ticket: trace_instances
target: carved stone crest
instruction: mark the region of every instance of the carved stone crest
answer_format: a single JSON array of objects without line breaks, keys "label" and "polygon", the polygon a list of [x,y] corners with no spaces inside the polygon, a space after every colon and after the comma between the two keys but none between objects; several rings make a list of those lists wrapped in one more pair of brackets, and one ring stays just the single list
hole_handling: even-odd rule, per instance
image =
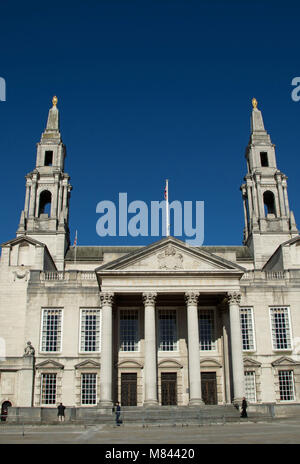
[{"label": "carved stone crest", "polygon": [[176,248],[171,245],[168,245],[167,247],[162,253],[158,254],[159,269],[174,270],[179,269],[183,269],[183,255],[176,250]]},{"label": "carved stone crest", "polygon": [[24,357],[29,357],[34,356],[35,352],[35,350],[30,341],[28,341],[26,346],[24,350]]}]

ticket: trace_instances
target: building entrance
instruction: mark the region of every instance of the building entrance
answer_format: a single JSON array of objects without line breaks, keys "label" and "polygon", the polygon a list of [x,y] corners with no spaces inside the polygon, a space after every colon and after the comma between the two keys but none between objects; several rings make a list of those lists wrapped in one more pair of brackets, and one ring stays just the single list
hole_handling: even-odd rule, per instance
[{"label": "building entrance", "polygon": [[121,405],[124,406],[137,406],[137,374],[135,373],[122,373],[121,376]]},{"label": "building entrance", "polygon": [[177,373],[162,373],[161,376],[161,397],[162,405],[177,405]]},{"label": "building entrance", "polygon": [[217,390],[216,373],[214,372],[201,372],[201,379],[202,395],[202,399],[205,404],[210,405],[217,404]]}]

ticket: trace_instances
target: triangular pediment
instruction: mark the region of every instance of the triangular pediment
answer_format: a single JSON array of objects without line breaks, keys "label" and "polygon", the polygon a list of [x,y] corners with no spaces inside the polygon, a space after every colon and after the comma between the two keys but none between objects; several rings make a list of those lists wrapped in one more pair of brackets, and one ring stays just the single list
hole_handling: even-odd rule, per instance
[{"label": "triangular pediment", "polygon": [[54,360],[46,360],[37,364],[36,367],[38,369],[64,369],[64,365]]},{"label": "triangular pediment", "polygon": [[273,362],[272,361],[272,366],[284,366],[299,365],[300,363],[300,362],[296,361],[291,358],[286,356],[283,356],[281,357]]},{"label": "triangular pediment", "polygon": [[90,368],[95,368],[99,369],[101,364],[93,360],[87,359],[75,365],[75,369]]},{"label": "triangular pediment", "polygon": [[174,272],[187,271],[201,271],[212,272],[219,271],[238,272],[243,273],[244,269],[236,264],[213,254],[207,251],[192,247],[179,240],[172,237],[168,237],[111,262],[97,268],[95,272],[100,273],[103,271],[158,271]]},{"label": "triangular pediment", "polygon": [[253,359],[248,357],[247,357],[243,359],[244,366],[247,367],[257,368],[261,367],[261,363],[260,363]]},{"label": "triangular pediment", "polygon": [[1,244],[1,247],[12,246],[23,244],[30,244],[30,245],[46,247],[46,245],[45,244],[27,236],[23,235],[21,236],[20,236],[11,240]]}]

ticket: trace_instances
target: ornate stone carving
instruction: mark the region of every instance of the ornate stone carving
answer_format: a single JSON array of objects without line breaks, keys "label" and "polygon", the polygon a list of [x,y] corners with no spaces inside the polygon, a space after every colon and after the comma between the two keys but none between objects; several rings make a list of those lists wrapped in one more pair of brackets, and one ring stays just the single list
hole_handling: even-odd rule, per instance
[{"label": "ornate stone carving", "polygon": [[241,294],[238,292],[231,292],[233,293],[228,293],[228,300],[229,304],[238,304],[239,306],[241,299]]},{"label": "ornate stone carving", "polygon": [[109,305],[111,306],[113,304],[114,294],[113,292],[101,292],[100,295],[100,301],[102,306],[105,305]]},{"label": "ornate stone carving", "polygon": [[30,341],[28,341],[26,346],[24,350],[24,357],[30,357],[35,355],[35,350]]},{"label": "ornate stone carving", "polygon": [[142,296],[145,307],[147,305],[155,305],[156,297],[157,297],[157,293],[151,292],[146,292],[148,293],[142,293],[144,294]]},{"label": "ornate stone carving", "polygon": [[200,293],[198,292],[186,292],[185,295],[185,299],[188,306],[191,305],[196,305],[198,304],[198,300]]},{"label": "ornate stone carving", "polygon": [[176,250],[176,248],[171,245],[168,245],[164,251],[158,255],[159,269],[173,270],[178,269],[183,269],[183,255]]}]

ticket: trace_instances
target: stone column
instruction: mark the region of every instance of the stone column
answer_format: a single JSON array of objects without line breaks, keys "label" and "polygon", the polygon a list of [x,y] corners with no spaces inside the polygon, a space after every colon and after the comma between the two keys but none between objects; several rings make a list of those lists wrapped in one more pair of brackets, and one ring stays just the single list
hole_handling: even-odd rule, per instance
[{"label": "stone column", "polygon": [[243,361],[242,342],[240,320],[240,306],[241,294],[237,292],[228,293],[229,309],[230,321],[231,343],[231,353],[233,376],[233,388],[234,398],[233,402],[240,404],[245,394],[244,387],[244,368]]},{"label": "stone column", "polygon": [[31,189],[30,199],[29,216],[32,217],[33,217],[35,213],[35,205],[36,187],[36,181],[33,180],[32,182]]},{"label": "stone column", "polygon": [[281,216],[286,216],[285,206],[284,201],[284,197],[282,184],[282,180],[280,175],[276,175],[278,189],[279,199],[280,208]]},{"label": "stone column", "polygon": [[102,309],[101,310],[101,358],[100,381],[100,406],[112,406],[112,335],[112,307],[114,294],[110,292],[101,292],[100,297]]},{"label": "stone column", "polygon": [[144,375],[145,392],[144,405],[158,405],[157,392],[157,358],[156,335],[155,312],[155,303],[157,295],[156,293],[143,293],[143,298],[145,310],[144,324],[145,340],[145,352]]},{"label": "stone column", "polygon": [[189,378],[189,392],[190,398],[189,405],[198,405],[202,404],[201,376],[200,371],[200,354],[199,337],[198,314],[198,301],[199,293],[193,292],[186,292],[185,297],[187,304],[187,319],[188,341],[188,356]]},{"label": "stone column", "polygon": [[24,210],[25,218],[27,218],[28,214],[29,197],[30,189],[30,187],[27,183],[26,187],[26,191],[25,200]]}]

